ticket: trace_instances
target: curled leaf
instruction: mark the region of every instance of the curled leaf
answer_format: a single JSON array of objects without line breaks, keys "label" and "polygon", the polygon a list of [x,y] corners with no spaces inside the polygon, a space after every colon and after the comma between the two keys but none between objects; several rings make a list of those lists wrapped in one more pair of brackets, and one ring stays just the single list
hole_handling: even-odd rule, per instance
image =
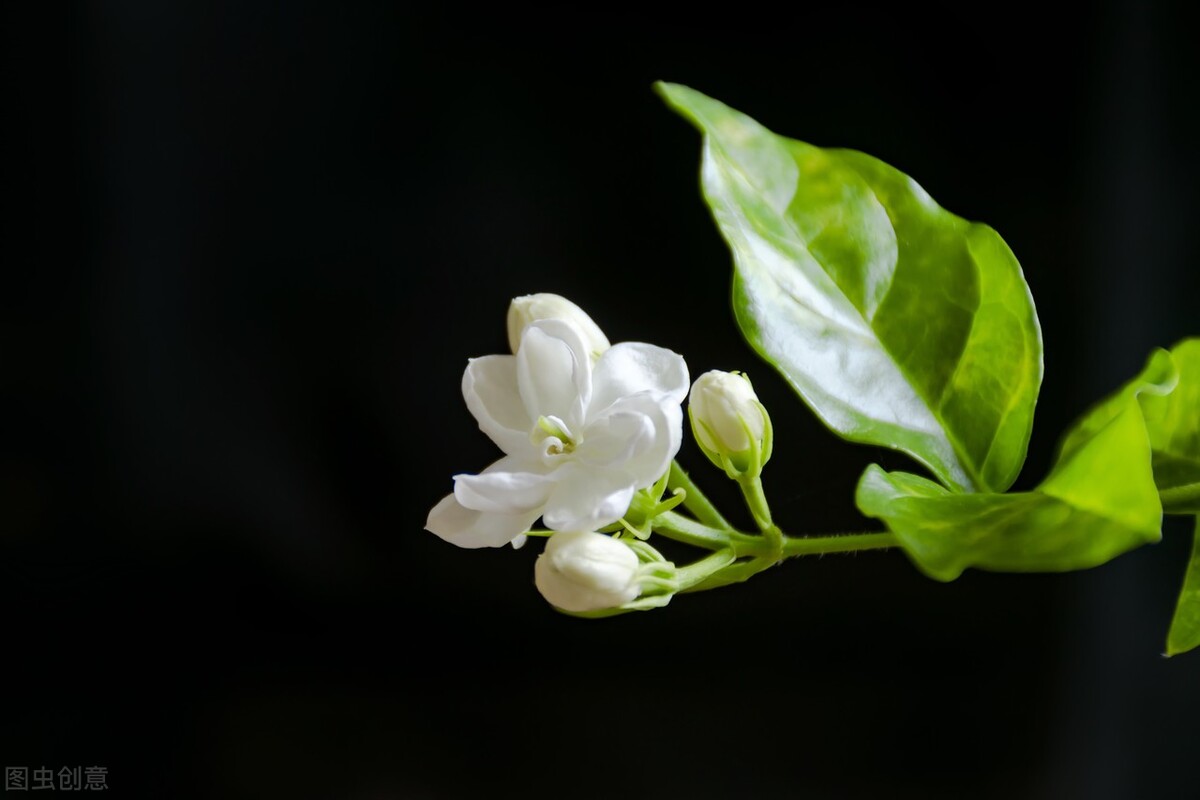
[{"label": "curled leaf", "polygon": [[874,465],[867,469],[858,485],[857,502],[864,514],[883,520],[918,567],[935,579],[952,580],[968,567],[1005,571],[1068,571],[1096,566],[1136,547],[1160,540],[1162,510],[1152,468],[1150,441],[1140,399],[1166,395],[1176,386],[1177,377],[1170,353],[1156,350],[1139,376],[1087,413],[1067,432],[1058,458],[1048,477],[1033,491],[1007,494],[956,494],[922,477],[901,472],[889,473]]}]

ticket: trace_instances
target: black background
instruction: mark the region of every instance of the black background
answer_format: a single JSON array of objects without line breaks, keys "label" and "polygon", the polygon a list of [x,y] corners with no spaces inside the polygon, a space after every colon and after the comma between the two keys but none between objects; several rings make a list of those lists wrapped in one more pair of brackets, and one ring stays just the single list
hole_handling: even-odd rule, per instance
[{"label": "black background", "polygon": [[[904,467],[903,457],[839,442],[738,338],[728,303],[729,257],[698,195],[699,138],[649,91],[659,77],[693,85],[802,140],[869,151],[914,176],[947,208],[997,227],[1021,260],[1044,327],[1046,375],[1023,487],[1046,472],[1058,434],[1084,407],[1139,369],[1149,350],[1197,332],[1197,48],[1176,7],[1123,0],[1060,21],[1049,4],[905,7],[733,7],[722,26],[603,24],[575,8],[560,27],[433,27],[398,6],[113,3],[6,11],[2,448],[0,452],[0,612],[3,622],[0,761],[12,766],[107,765],[114,796],[387,798],[532,797],[1195,797],[1200,656],[1160,656],[1188,548],[1187,526],[1170,520],[1164,541],[1094,570],[1062,576],[971,573],[946,586],[923,577],[897,552],[793,561],[742,586],[678,599],[666,610],[592,623],[555,615],[531,586],[535,550],[460,551],[421,529],[455,472],[479,470],[497,456],[462,405],[458,382],[467,357],[505,350],[504,315],[510,296],[550,290],[576,298],[615,340],[648,340],[685,354],[693,371],[747,368],[776,419],[776,456],[764,477],[778,517],[792,532],[862,529],[851,490],[867,462]],[[688,444],[680,456],[725,508],[738,499]]]}]

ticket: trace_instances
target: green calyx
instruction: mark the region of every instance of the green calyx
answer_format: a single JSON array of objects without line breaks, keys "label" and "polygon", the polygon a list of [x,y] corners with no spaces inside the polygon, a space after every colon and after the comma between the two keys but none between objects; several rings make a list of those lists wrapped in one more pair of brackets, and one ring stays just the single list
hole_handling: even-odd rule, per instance
[{"label": "green calyx", "polygon": [[755,406],[761,414],[763,431],[759,436],[743,414],[737,415],[737,421],[750,444],[747,448],[735,451],[713,446],[709,443],[722,441],[711,423],[699,417],[693,406],[689,406],[689,418],[695,441],[706,457],[732,480],[738,481],[748,478],[757,478],[770,458],[773,450],[773,427],[768,413],[761,403],[755,401]]}]

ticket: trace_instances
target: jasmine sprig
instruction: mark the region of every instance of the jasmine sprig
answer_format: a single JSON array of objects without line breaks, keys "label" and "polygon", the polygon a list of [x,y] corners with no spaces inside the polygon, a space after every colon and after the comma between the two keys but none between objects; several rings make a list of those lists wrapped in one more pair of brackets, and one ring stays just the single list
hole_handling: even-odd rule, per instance
[{"label": "jasmine sprig", "polygon": [[[1200,515],[1200,338],[1153,352],[1142,372],[1069,427],[1051,472],[1029,492],[1008,492],[1025,460],[1043,368],[1040,324],[1020,264],[997,232],[942,209],[912,178],[862,152],[818,147],[775,134],[742,113],[685,86],[658,84],[659,93],[703,134],[702,187],[715,221],[734,255],[733,304],[737,326],[747,341],[837,436],[908,453],[928,475],[866,467],[855,493],[858,508],[886,531],[800,536],[786,535],[772,513],[762,475],[775,445],[771,418],[744,373],[708,371],[690,386],[689,425],[701,453],[740,489],[756,531],[733,527],[675,459],[683,438],[681,403],[689,393],[687,365],[679,354],[640,341],[613,345],[592,318],[567,299],[547,293],[516,298],[509,307],[508,332],[513,353],[470,360],[462,382],[467,407],[505,455],[481,473],[456,475],[454,490],[429,513],[426,528],[460,547],[518,545],[530,535],[549,539],[535,569],[537,587],[552,605],[569,614],[593,617],[660,608],[679,594],[727,586],[796,556],[900,548],[919,569],[936,580],[953,580],[967,568],[1026,572],[1086,569],[1161,538],[1163,514]],[[1200,646],[1200,557],[1192,556],[1166,646],[1169,655]],[[655,536],[699,551],[691,563],[677,564],[661,556]]]}]

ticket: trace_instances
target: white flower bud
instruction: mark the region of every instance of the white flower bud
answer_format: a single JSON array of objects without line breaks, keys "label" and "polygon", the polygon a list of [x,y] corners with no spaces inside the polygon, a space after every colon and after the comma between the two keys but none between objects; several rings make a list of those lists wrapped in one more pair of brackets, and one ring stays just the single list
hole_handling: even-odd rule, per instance
[{"label": "white flower bud", "polygon": [[633,550],[621,542],[606,535],[588,531],[564,531],[552,534],[535,565],[535,584],[545,599],[557,608],[571,612],[583,612],[614,608],[636,599],[640,593],[639,559]]},{"label": "white flower bud", "polygon": [[602,329],[579,306],[559,295],[548,293],[540,293],[514,298],[510,305],[507,318],[507,328],[510,347],[513,353],[517,352],[525,328],[534,321],[550,319],[562,320],[574,326],[582,338],[589,354],[596,358],[611,346]]},{"label": "white flower bud", "polygon": [[769,416],[744,374],[714,370],[702,374],[694,383],[690,391],[689,410],[694,435],[701,448],[714,464],[724,469],[734,478],[744,474],[757,475],[769,457],[772,437]]}]

